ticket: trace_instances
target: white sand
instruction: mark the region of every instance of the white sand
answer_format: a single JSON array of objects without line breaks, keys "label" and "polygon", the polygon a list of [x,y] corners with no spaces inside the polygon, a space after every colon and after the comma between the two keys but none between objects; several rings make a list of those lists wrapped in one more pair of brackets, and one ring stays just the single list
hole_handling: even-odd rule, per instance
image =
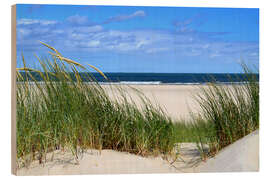
[{"label": "white sand", "polygon": [[[184,120],[188,121],[190,118],[190,109],[194,112],[198,112],[199,108],[198,104],[195,100],[193,96],[200,93],[200,87],[202,86],[196,85],[198,86],[190,85],[131,85],[131,87],[139,90],[149,99],[150,99],[153,104],[158,104],[172,117],[174,121]],[[131,95],[136,104],[142,104],[139,97],[137,96],[135,91],[125,85],[120,86],[126,91],[126,94]],[[107,91],[112,98],[118,98],[119,94],[114,95],[115,89],[111,90],[109,85],[103,85]]]},{"label": "white sand", "polygon": [[65,152],[55,151],[53,160],[51,161],[52,153],[47,154],[47,162],[44,164],[39,164],[38,161],[33,162],[28,168],[23,168],[19,169],[17,175],[65,175],[88,174],[107,174],[148,173],[169,173],[190,172],[194,172],[196,166],[200,164],[200,154],[196,149],[196,145],[192,143],[183,143],[177,148],[180,153],[180,157],[175,161],[172,159],[166,160],[160,157],[144,157],[124,152],[119,152],[111,150],[103,150],[100,152],[96,150],[89,150],[80,156],[78,165],[70,152]]},{"label": "white sand", "polygon": [[119,152],[111,150],[103,150],[100,152],[96,150],[89,150],[80,156],[78,165],[70,152],[64,152],[55,151],[54,158],[51,162],[50,158],[52,153],[47,154],[48,161],[44,165],[38,163],[38,161],[33,162],[28,168],[22,168],[17,171],[17,175],[65,175],[88,174],[105,174],[150,173],[187,173],[210,172],[232,172],[255,171],[259,171],[259,134],[257,130],[249,135],[230,145],[221,151],[213,158],[209,159],[205,162],[201,161],[200,154],[196,149],[196,145],[193,143],[181,143],[175,148],[179,155],[176,160],[172,159],[166,160],[160,157],[149,157],[147,158],[124,152]]},{"label": "white sand", "polygon": [[202,172],[236,172],[259,171],[259,132],[258,130],[254,132],[239,140],[220,151],[214,158],[209,159],[206,163],[202,163],[197,169],[197,171]]}]

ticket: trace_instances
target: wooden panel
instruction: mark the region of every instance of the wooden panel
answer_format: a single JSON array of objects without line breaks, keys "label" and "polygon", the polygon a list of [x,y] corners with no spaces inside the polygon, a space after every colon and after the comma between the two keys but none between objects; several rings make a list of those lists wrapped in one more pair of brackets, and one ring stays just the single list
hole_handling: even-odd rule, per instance
[{"label": "wooden panel", "polygon": [[11,132],[11,157],[11,172],[16,175],[16,150],[16,5],[13,5],[11,9],[11,37],[11,63],[11,87]]}]

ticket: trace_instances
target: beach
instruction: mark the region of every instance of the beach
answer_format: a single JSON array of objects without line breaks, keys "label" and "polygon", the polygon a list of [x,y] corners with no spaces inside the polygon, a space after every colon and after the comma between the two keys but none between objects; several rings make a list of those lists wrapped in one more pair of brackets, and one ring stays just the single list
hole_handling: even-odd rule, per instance
[{"label": "beach", "polygon": [[[200,154],[196,149],[196,145],[193,143],[184,144],[181,152],[185,154],[186,161],[190,161],[189,165],[181,161],[177,161],[177,168],[170,164],[170,161],[164,159],[160,156],[156,157],[144,157],[124,152],[120,152],[112,150],[89,150],[79,157],[79,165],[75,162],[71,152],[66,152],[56,151],[47,155],[48,162],[43,165],[38,163],[38,161],[32,162],[29,167],[25,167],[18,170],[18,175],[48,175],[71,174],[102,174],[107,173],[111,174],[128,173],[166,173],[189,172],[195,172],[194,167],[190,166],[190,164],[197,163],[200,158]],[[139,106],[143,104],[134,88],[138,90],[155,105],[160,105],[165,112],[171,117],[173,122],[182,121],[189,121],[189,113],[191,109],[194,113],[199,110],[198,104],[192,96],[200,92],[200,86],[196,85],[112,85],[114,86],[106,85],[102,85],[102,86],[108,94],[111,99],[116,100],[121,96],[116,90],[121,88],[127,97],[131,97],[134,102]],[[53,160],[50,160],[52,156],[54,156]]]},{"label": "beach", "polygon": [[[95,6],[96,11],[83,11],[84,7],[60,5],[46,5],[18,4],[12,6],[12,89],[11,108],[12,152],[11,165],[12,173],[18,175],[120,174],[147,173],[229,172],[248,171],[259,171],[259,164],[260,89],[259,48],[259,8],[247,9],[216,8],[154,7]],[[235,32],[233,36],[228,36],[226,32]],[[42,12],[38,10],[34,13],[30,11],[41,8]],[[198,27],[203,23],[203,28]]]},{"label": "beach", "polygon": [[[50,175],[76,175],[99,174],[134,174],[138,173],[142,174],[161,173],[188,173],[211,172],[254,172],[259,171],[259,130],[256,131],[225,148],[214,157],[204,161],[200,158],[200,154],[195,143],[184,143],[178,144],[178,148],[176,150],[182,155],[177,159],[166,159],[159,157],[144,157],[124,152],[120,152],[112,150],[87,150],[84,154],[80,155],[78,162],[74,160],[73,155],[69,152],[54,151],[54,152],[47,155],[48,160],[45,164],[41,164],[37,161],[32,162],[30,166],[19,169],[18,168],[17,175],[21,176]],[[53,160],[49,159],[53,156]]]},{"label": "beach", "polygon": [[144,94],[146,98],[147,98],[155,105],[160,105],[165,112],[171,117],[172,117],[172,121],[184,121],[182,120],[189,121],[190,119],[190,112],[198,112],[200,108],[198,103],[195,99],[194,96],[201,94],[201,87],[205,86],[207,85],[172,85],[165,84],[161,85],[114,85],[112,88],[108,85],[102,85],[106,90],[111,98],[115,99],[119,97],[119,95],[115,89],[121,87],[127,95],[130,95],[136,104],[141,105],[143,104],[138,96],[138,93],[131,88],[137,89]]},{"label": "beach", "polygon": [[[258,131],[255,135],[246,137],[242,142],[238,142],[226,148],[218,154],[217,159],[213,158],[203,161],[195,143],[176,143],[174,153],[180,155],[175,159],[171,157],[168,159],[160,155],[156,156],[148,156],[144,157],[139,155],[107,149],[98,150],[90,149],[79,155],[77,162],[70,151],[64,151],[56,150],[47,154],[46,157],[47,161],[43,164],[39,164],[37,160],[25,167],[18,169],[17,175],[59,175],[63,174],[67,175],[78,174],[114,174],[147,173],[189,173],[194,172],[249,171],[258,171],[259,167],[258,142]],[[166,84],[160,85],[117,85],[102,85],[102,87],[108,94],[111,99],[115,100],[121,97],[117,89],[121,88],[121,92],[130,97],[129,102],[133,102],[139,106],[143,104],[135,89],[144,94],[144,99],[146,98],[150,100],[152,104],[161,106],[166,113],[171,117],[173,122],[191,121],[190,111],[194,113],[199,112],[200,106],[193,97],[197,95],[203,95],[201,88],[207,87],[207,85],[170,85]],[[230,159],[234,156],[234,162]],[[237,153],[240,148],[241,153]]]}]

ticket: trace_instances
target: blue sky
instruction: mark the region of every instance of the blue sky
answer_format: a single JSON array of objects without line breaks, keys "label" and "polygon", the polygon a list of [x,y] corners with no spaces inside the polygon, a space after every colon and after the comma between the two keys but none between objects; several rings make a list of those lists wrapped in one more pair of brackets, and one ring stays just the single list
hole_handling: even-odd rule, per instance
[{"label": "blue sky", "polygon": [[17,5],[17,52],[18,66],[22,66],[21,59],[21,54],[23,53],[28,64],[33,67],[37,66],[37,61],[34,56],[34,53],[43,58],[48,57],[48,49],[42,46],[38,41],[42,41],[58,49],[64,56],[75,60],[83,64],[89,63],[96,66],[105,72],[139,72],[194,73],[230,73],[241,72],[241,67],[239,63],[242,61],[249,65],[259,66],[259,9],[229,8],[198,8],[176,7],[138,7],[104,6],[38,5]]}]

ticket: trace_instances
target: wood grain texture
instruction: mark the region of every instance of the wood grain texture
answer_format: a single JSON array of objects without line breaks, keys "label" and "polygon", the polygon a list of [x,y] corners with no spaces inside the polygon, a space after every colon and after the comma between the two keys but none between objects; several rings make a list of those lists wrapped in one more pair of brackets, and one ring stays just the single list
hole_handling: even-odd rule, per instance
[{"label": "wood grain texture", "polygon": [[11,8],[11,37],[11,63],[11,88],[11,173],[15,175],[17,174],[16,161],[16,5],[12,5]]}]

